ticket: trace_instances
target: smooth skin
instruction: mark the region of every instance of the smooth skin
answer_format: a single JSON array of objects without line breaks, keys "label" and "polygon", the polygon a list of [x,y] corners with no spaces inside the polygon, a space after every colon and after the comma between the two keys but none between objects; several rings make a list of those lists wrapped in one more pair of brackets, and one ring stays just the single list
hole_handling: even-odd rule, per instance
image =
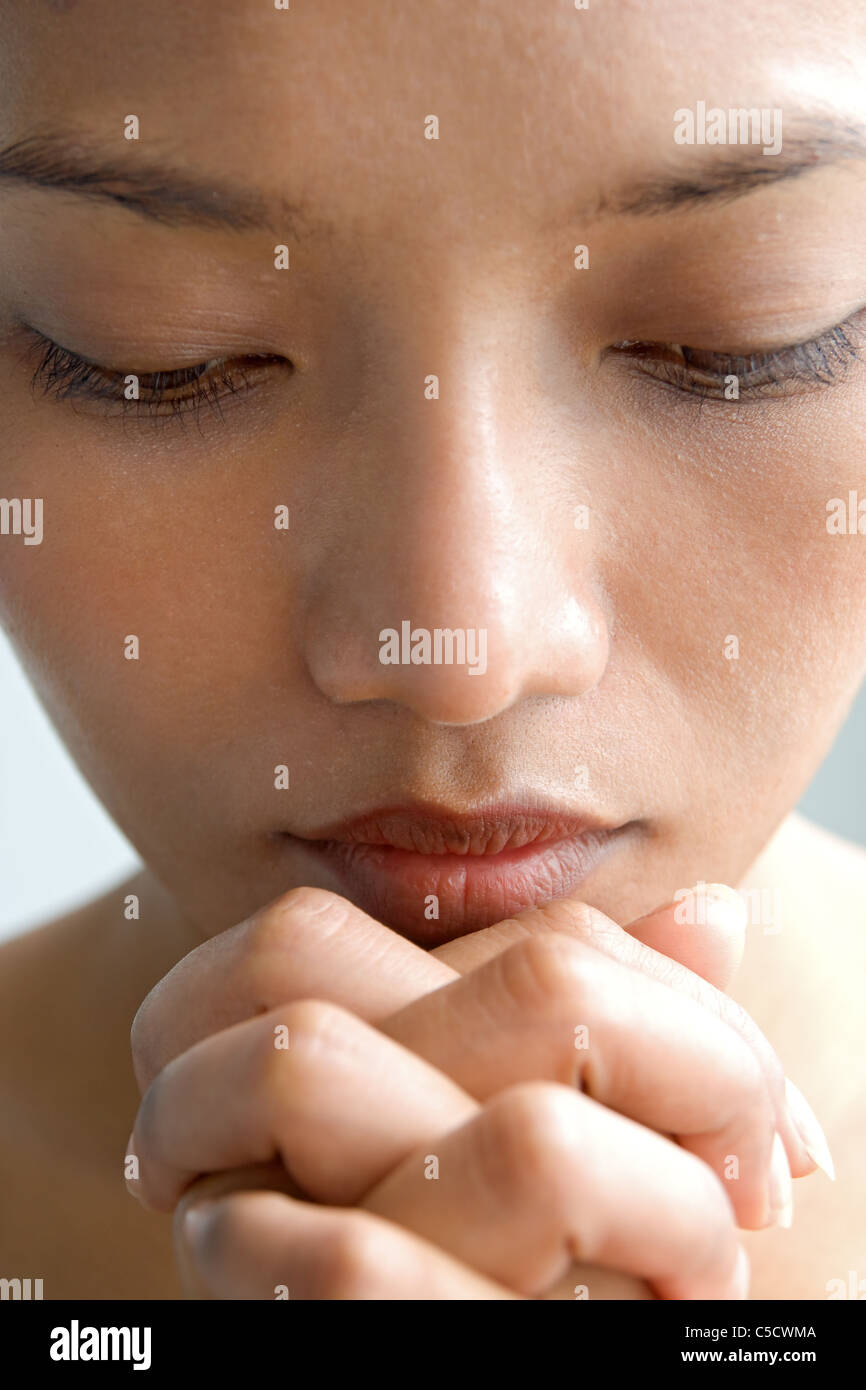
[{"label": "smooth skin", "polygon": [[[827,118],[866,124],[866,25],[860,5],[777,0],[741,16],[693,0],[570,6],[322,3],[278,13],[259,3],[50,6],[0,0],[0,146],[50,130],[129,168],[149,160],[212,186],[244,185],[270,206],[247,230],[152,221],[113,201],[0,184],[0,459],[3,496],[44,498],[44,544],[0,537],[0,620],[77,762],[147,865],[135,882],[0,950],[1,1266],[45,1278],[46,1297],[272,1296],[277,1282],[318,1297],[570,1297],[581,1282],[597,1297],[737,1294],[737,1245],[749,1250],[752,1296],[815,1298],[866,1265],[862,1171],[866,859],[790,814],[849,710],[866,670],[866,540],[826,531],[827,500],[865,487],[866,365],[859,359],[825,387],[796,380],[762,401],[705,400],[665,384],[616,347],[625,340],[739,355],[786,348],[851,319],[856,339],[866,306],[865,165],[851,154],[740,197],[638,216],[623,205],[663,177],[694,178],[714,153],[673,144],[672,112],[695,101],[784,109],[786,134],[827,155]],[[408,798],[466,812],[494,798],[554,803],[632,827],[567,904],[426,953],[377,922],[334,928],[332,896],[284,941],[286,892],[340,888],[303,840],[326,822]],[[136,417],[31,391],[33,329],[117,373],[165,371],[216,358],[257,361],[252,388],[189,420]],[[734,986],[735,953],[697,928],[644,941],[637,923],[698,880],[743,886],[779,905],[773,923],[752,912]],[[764,1227],[775,1130],[796,1178],[813,1170],[783,1106],[785,1073],[804,1091],[826,1129],[839,1174],[796,1183],[794,1228]],[[376,635],[403,620],[488,630],[488,673],[380,664]],[[324,1142],[346,1111],[309,1111],[302,1156],[291,1124],[317,1066],[361,1105],[366,1168],[326,1171]],[[119,1175],[132,1122],[142,1187],[163,1215],[130,1200]],[[232,1133],[188,1127],[207,1086],[226,1118],[246,1107]],[[222,1189],[194,1249],[182,1216]],[[575,1073],[574,1026],[590,1026],[588,1070]],[[300,1039],[294,1052],[265,1047],[280,1020]],[[444,1158],[438,1183],[422,1177],[427,1153]],[[176,1252],[167,1210],[196,1173],[180,1202]],[[743,1160],[739,1187],[722,1174],[730,1152]],[[647,1066],[664,1055],[664,1085],[647,1086]],[[139,142],[122,139],[128,111],[141,118]],[[304,1175],[287,1193],[277,1156]],[[274,270],[275,244],[290,246],[291,270]],[[424,141],[426,114],[440,116],[440,140]],[[291,508],[290,531],[274,530],[275,506]],[[123,658],[128,633],[140,637],[139,661]],[[590,270],[574,268],[577,244],[590,246]],[[141,901],[137,922],[122,915],[128,892]],[[291,768],[290,792],[273,785],[280,764]],[[664,1229],[642,1241],[649,1208]]]}]

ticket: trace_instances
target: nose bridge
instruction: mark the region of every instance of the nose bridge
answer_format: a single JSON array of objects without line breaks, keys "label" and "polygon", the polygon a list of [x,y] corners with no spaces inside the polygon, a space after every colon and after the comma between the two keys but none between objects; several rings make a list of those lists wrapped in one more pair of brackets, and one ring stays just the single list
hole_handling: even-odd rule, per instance
[{"label": "nose bridge", "polygon": [[[435,296],[404,299],[411,306],[399,313],[403,328],[388,404],[393,413],[384,458],[383,494],[387,496],[388,540],[382,555],[383,567],[391,553],[406,561],[397,587],[418,613],[427,612],[432,618],[457,621],[458,610],[494,622],[498,606],[512,603],[525,582],[526,562],[534,551],[533,531],[542,521],[543,498],[532,506],[536,483],[524,464],[531,446],[526,411],[521,404],[521,373],[514,342],[519,341],[520,301],[503,305],[498,278],[469,273],[477,267],[477,254],[450,267]],[[387,582],[393,596],[393,565]]]},{"label": "nose bridge", "polygon": [[[384,698],[407,705],[434,722],[470,723],[489,718],[528,694],[572,692],[595,683],[606,659],[606,626],[577,569],[570,573],[545,486],[546,469],[533,467],[534,454],[544,441],[521,394],[520,367],[502,314],[463,312],[442,302],[424,325],[415,324],[390,370],[394,379],[376,392],[378,419],[367,422],[362,468],[378,481],[350,522],[351,571],[342,565],[318,591],[315,621],[307,623],[309,667],[322,692],[337,703]],[[326,654],[322,635],[340,629],[345,640]]]},{"label": "nose bridge", "polygon": [[[499,364],[463,342],[437,354],[441,371],[425,374],[425,393],[402,412],[403,440],[395,433],[396,451],[390,455],[392,485],[391,530],[395,540],[403,530],[411,546],[403,587],[414,603],[425,609],[468,607],[483,611],[512,596],[532,524],[532,511],[520,515],[521,480],[512,466],[511,450],[518,443]],[[407,519],[416,521],[410,532],[404,530]]]}]

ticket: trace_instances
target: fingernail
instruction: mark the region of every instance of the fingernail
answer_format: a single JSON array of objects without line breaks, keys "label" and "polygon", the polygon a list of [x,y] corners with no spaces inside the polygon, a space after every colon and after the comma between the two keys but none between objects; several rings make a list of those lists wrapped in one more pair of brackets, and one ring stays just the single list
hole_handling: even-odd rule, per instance
[{"label": "fingernail", "polygon": [[814,1113],[803,1095],[791,1080],[786,1078],[786,1096],[790,1114],[805,1149],[814,1162],[831,1180],[835,1181],[835,1168],[826,1137]]},{"label": "fingernail", "polygon": [[183,1235],[187,1243],[195,1248],[199,1247],[210,1223],[212,1202],[206,1200],[202,1200],[190,1206],[184,1215],[182,1221]]},{"label": "fingernail", "polygon": [[793,1212],[793,1185],[791,1172],[785,1149],[780,1134],[776,1132],[773,1143],[769,1177],[769,1202],[771,1210],[770,1224],[774,1224],[787,1229],[792,1226]]},{"label": "fingernail", "polygon": [[716,883],[698,883],[691,891],[700,902],[698,921],[710,926],[728,929],[734,928],[744,930],[747,925],[748,912],[746,902],[740,893],[726,884]]}]

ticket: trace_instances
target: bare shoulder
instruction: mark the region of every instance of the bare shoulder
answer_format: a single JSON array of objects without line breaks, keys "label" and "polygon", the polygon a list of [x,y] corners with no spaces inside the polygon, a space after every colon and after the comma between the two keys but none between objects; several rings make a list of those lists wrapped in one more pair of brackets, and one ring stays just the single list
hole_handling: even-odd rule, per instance
[{"label": "bare shoulder", "polygon": [[124,920],[123,903],[133,884],[123,884],[98,899],[5,942],[0,950],[0,1266],[4,1273],[43,1278],[45,1298],[176,1297],[179,1293],[171,1252],[170,1219],[155,1219],[129,1199],[121,1178],[123,1152],[139,1099],[128,1048],[130,1023],[151,978],[161,967],[139,922]]},{"label": "bare shoulder", "polygon": [[[95,900],[67,913],[18,933],[0,944],[0,998],[4,1002],[0,1017],[9,1020],[21,1010],[32,1008],[36,998],[44,999],[50,995],[53,983],[63,974],[71,958],[75,958],[98,931],[103,909],[103,900]],[[74,988],[77,977],[66,975],[66,988]]]},{"label": "bare shoulder", "polygon": [[0,944],[0,960],[5,962],[23,961],[32,956],[37,957],[64,940],[89,930],[102,916],[110,895],[106,894],[100,897],[92,899],[59,915],[41,920],[9,937]]},{"label": "bare shoulder", "polygon": [[[98,1029],[100,1019],[136,1006],[159,977],[169,969],[177,957],[177,947],[168,941],[163,925],[162,901],[156,896],[145,874],[141,873],[109,889],[99,897],[0,943],[0,1019],[12,1019],[23,1013],[33,1018],[35,1003],[45,1009],[55,997],[64,1000],[63,1012],[69,1014],[72,999],[96,1010],[79,1015],[78,1022],[82,1031]],[[104,988],[110,978],[111,990]]]},{"label": "bare shoulder", "polygon": [[0,947],[0,1085],[7,1117],[20,1112],[32,1120],[39,1115],[58,1114],[58,1102],[63,1097],[80,1103],[81,1079],[101,1049],[118,1047],[117,1006],[127,992],[122,969],[118,969],[118,949],[107,950],[117,906],[111,893],[6,940]]},{"label": "bare shoulder", "polygon": [[62,1012],[68,1015],[73,1006],[92,996],[95,979],[103,980],[111,957],[106,951],[122,912],[124,885],[116,889],[63,914],[11,937],[0,946],[0,1029],[13,1028],[19,1040],[30,1031],[30,1025],[44,1028],[46,1013],[63,1000]]}]

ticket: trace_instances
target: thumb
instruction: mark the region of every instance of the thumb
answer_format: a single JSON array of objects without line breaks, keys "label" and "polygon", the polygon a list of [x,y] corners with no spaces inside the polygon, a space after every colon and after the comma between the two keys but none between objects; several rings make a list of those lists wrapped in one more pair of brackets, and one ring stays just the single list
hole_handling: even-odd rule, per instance
[{"label": "thumb", "polygon": [[699,882],[693,889],[678,891],[673,901],[634,921],[625,928],[629,935],[661,954],[675,960],[719,989],[726,990],[739,966],[744,952],[747,921],[747,905],[741,894],[725,884]]}]

